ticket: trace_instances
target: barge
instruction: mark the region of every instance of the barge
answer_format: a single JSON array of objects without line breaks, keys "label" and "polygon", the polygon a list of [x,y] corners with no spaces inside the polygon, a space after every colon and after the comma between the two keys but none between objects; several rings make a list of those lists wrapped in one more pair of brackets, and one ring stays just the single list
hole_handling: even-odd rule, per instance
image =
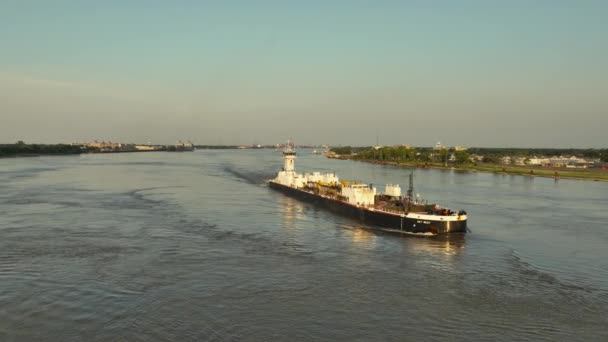
[{"label": "barge", "polygon": [[409,188],[405,196],[401,194],[401,189],[399,185],[387,184],[383,193],[378,192],[372,185],[359,182],[352,182],[339,179],[335,173],[323,173],[317,172],[298,174],[295,169],[296,151],[292,144],[288,143],[283,151],[284,165],[275,178],[269,181],[269,187],[285,194],[303,201],[309,202],[329,210],[366,223],[374,228],[389,232],[431,235],[458,233],[465,233],[467,229],[467,214],[464,210],[456,211],[438,205],[420,201],[414,197],[413,182],[413,173],[409,177]]}]

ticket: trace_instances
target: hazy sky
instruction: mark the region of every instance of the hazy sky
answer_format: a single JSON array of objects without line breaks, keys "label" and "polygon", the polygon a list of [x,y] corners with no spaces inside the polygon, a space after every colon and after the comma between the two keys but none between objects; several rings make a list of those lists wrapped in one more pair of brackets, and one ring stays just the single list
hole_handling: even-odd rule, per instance
[{"label": "hazy sky", "polygon": [[298,143],[374,145],[377,134],[382,144],[432,145],[438,141],[451,145],[481,146],[608,147],[608,1],[378,1],[253,1],[168,1],[0,0],[0,142],[65,142],[109,139],[127,142],[171,143],[180,138],[203,144],[241,144],[282,142],[291,136]]}]

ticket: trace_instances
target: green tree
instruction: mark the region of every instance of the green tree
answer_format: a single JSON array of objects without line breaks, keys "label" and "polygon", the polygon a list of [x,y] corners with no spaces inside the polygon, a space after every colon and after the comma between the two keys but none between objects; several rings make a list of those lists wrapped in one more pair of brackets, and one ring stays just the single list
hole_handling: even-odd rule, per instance
[{"label": "green tree", "polygon": [[498,158],[493,155],[485,155],[482,162],[492,164],[497,164],[498,162]]},{"label": "green tree", "polygon": [[336,147],[331,149],[331,151],[337,154],[342,155],[348,155],[352,154],[352,148],[349,146],[345,146],[347,147]]},{"label": "green tree", "polygon": [[470,156],[468,152],[466,151],[456,151],[455,154],[455,159],[456,164],[466,164],[470,163],[470,159],[469,158]]}]

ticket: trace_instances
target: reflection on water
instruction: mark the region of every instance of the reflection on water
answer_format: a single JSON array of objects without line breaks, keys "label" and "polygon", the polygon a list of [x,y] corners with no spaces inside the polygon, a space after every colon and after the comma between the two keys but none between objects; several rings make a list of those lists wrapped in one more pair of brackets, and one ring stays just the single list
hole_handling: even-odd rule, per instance
[{"label": "reflection on water", "polygon": [[378,236],[369,230],[369,229],[362,226],[355,226],[348,228],[352,230],[352,235],[351,240],[355,246],[356,245],[370,247],[374,247],[377,241]]},{"label": "reflection on water", "polygon": [[356,245],[371,247],[378,242],[378,237],[385,237],[395,239],[401,239],[405,247],[414,253],[435,253],[440,252],[447,255],[456,255],[462,252],[465,247],[466,234],[458,234],[429,236],[410,234],[403,234],[388,232],[376,229],[371,226],[360,223],[354,223],[350,224],[338,224],[336,229],[347,229],[352,231],[351,241]]},{"label": "reflection on water", "polygon": [[[326,210],[327,215],[334,217],[339,221],[345,220],[350,222],[346,223],[342,222],[336,225],[336,229],[346,229],[352,232],[350,238],[354,245],[362,247],[373,248],[380,236],[384,236],[397,239],[403,239],[406,246],[412,251],[417,253],[419,252],[434,253],[441,252],[447,255],[455,255],[459,253],[463,250],[465,242],[465,234],[457,234],[433,236],[410,234],[406,233],[402,234],[388,232],[377,229],[373,226],[347,219],[340,219],[341,217]],[[302,227],[302,222],[308,218],[305,212],[305,204],[299,200],[282,194],[278,194],[279,203],[282,216],[282,225],[285,230],[290,231],[294,231]]]},{"label": "reflection on water", "polygon": [[[262,177],[281,167],[280,154],[266,150],[243,151],[199,151],[187,154],[164,153],[93,155],[79,157],[0,160],[0,341],[177,341],[242,340],[337,341],[465,340],[486,341],[608,341],[608,273],[607,184],[514,176],[416,169],[416,188],[425,198],[467,210],[475,225],[472,233],[459,235],[419,236],[387,233],[260,186]],[[335,160],[302,154],[298,160],[301,170],[328,170],[379,185],[407,179],[409,169]]]},{"label": "reflection on water", "polygon": [[449,235],[442,235],[424,238],[418,237],[410,237],[405,240],[408,247],[415,251],[429,253],[433,253],[440,252],[447,255],[456,255],[462,253],[465,247],[466,235],[464,234],[453,234]]},{"label": "reflection on water", "polygon": [[282,208],[283,228],[287,230],[296,230],[297,221],[305,218],[303,214],[304,208],[303,203],[293,198],[280,194],[280,204]]}]

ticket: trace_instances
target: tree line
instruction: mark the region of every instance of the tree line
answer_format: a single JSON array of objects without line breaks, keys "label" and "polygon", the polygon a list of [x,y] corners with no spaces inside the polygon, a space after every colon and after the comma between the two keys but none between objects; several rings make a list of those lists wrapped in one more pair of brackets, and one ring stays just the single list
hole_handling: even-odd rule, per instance
[{"label": "tree line", "polygon": [[95,149],[81,147],[77,145],[61,144],[26,144],[21,141],[14,144],[0,144],[0,156],[9,156],[32,155],[64,155],[85,153],[90,152],[94,152]]},{"label": "tree line", "polygon": [[414,148],[405,146],[383,147],[379,148],[367,147],[354,147],[347,146],[343,147],[332,148],[331,151],[337,154],[350,156],[352,159],[400,162],[428,162],[462,164],[475,163],[471,159],[472,155],[483,156],[483,163],[495,164],[499,163],[502,158],[507,156],[511,157],[554,156],[575,156],[588,159],[599,159],[603,162],[608,162],[608,149],[560,149],[538,148],[469,148],[465,150],[456,150],[452,148],[439,149],[435,149],[428,147],[418,147]]}]

